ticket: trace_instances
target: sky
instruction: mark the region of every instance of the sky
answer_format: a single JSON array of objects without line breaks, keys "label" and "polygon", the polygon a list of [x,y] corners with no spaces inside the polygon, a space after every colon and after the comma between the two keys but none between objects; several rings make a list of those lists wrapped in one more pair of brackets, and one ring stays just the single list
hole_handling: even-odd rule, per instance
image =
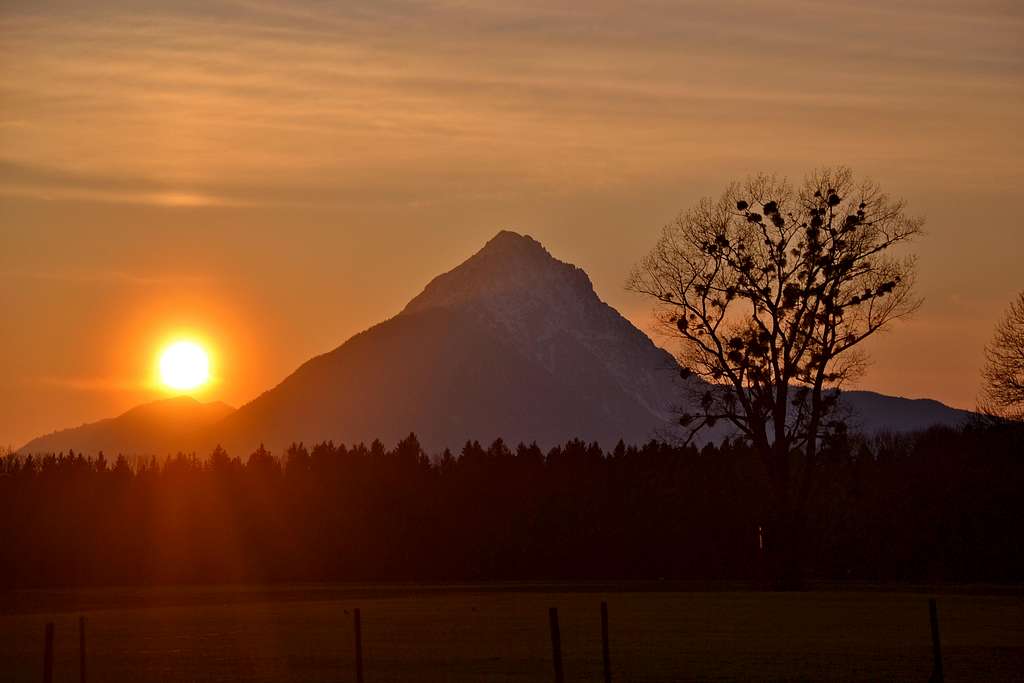
[{"label": "sky", "polygon": [[199,339],[211,350],[215,380],[196,397],[240,405],[276,384],[302,362],[395,313],[435,275],[453,267],[505,227],[535,236],[557,257],[587,269],[599,295],[643,329],[652,330],[649,302],[623,290],[629,271],[679,212],[752,172],[776,173],[796,181],[816,167],[845,164],[907,201],[909,213],[926,217],[926,236],[916,243],[923,308],[869,345],[873,363],[857,387],[973,408],[984,346],[1004,309],[1024,284],[1024,172],[1024,7],[1018,2],[876,1],[483,3],[471,0],[342,2],[0,1],[0,446],[17,447],[36,435],[114,415],[165,394],[153,381],[160,346],[181,335]]}]

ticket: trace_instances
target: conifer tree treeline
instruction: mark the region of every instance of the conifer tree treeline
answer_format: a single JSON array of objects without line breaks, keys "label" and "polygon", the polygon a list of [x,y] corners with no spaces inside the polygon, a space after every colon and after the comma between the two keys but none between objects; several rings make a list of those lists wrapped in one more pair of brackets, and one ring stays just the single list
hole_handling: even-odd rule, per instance
[{"label": "conifer tree treeline", "polygon": [[[687,578],[759,580],[763,571],[758,529],[769,512],[763,464],[749,446],[727,442],[701,449],[651,442],[639,448],[619,445],[609,452],[577,440],[544,452],[536,446],[467,443],[461,451],[428,458],[412,434],[390,450],[382,444],[294,446],[278,456],[260,448],[243,460],[217,448],[207,459],[183,455],[164,460],[88,459],[74,453],[0,458],[0,586],[33,586],[294,580],[658,579]],[[1024,433],[1019,426],[998,425],[866,439],[844,435],[825,443],[808,522],[808,575],[827,579],[906,580],[1020,580],[1024,573],[1024,499],[1019,494],[1024,484]]]}]

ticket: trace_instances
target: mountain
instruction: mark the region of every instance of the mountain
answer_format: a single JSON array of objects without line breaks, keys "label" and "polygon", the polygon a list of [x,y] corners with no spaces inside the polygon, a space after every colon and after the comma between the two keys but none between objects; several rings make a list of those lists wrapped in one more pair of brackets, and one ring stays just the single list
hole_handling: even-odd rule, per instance
[{"label": "mountain", "polygon": [[851,428],[869,432],[908,432],[920,430],[936,425],[959,426],[963,424],[972,416],[971,412],[951,407],[931,399],[914,399],[890,396],[868,391],[847,391],[842,394],[840,402],[850,413],[849,421]]},{"label": "mountain", "polygon": [[221,402],[202,403],[188,396],[180,396],[138,406],[117,417],[62,430],[34,439],[19,450],[24,453],[56,453],[70,450],[91,454],[103,451],[107,454],[149,454],[170,452],[182,447],[192,439],[195,433],[220,421],[232,412],[233,408]]},{"label": "mountain", "polygon": [[413,430],[427,449],[459,448],[467,439],[521,441],[550,445],[577,436],[612,444],[620,438],[637,442],[653,437],[670,423],[679,381],[673,358],[597,296],[585,271],[554,258],[534,239],[506,231],[498,234],[464,264],[436,278],[396,316],[353,337],[333,351],[310,360],[282,382],[215,426],[209,438],[241,453],[261,442],[276,450],[296,440],[396,441]]},{"label": "mountain", "polygon": [[[333,350],[309,360],[276,386],[234,412],[225,406],[209,408],[182,398],[176,412],[168,407],[169,420],[150,417],[170,402],[143,406],[120,417],[37,439],[26,450],[103,449],[109,452],[194,450],[206,454],[219,442],[233,455],[245,455],[262,443],[278,454],[294,441],[369,442],[377,437],[389,445],[414,431],[428,452],[459,448],[468,439],[488,443],[499,436],[510,443],[536,441],[545,447],[577,437],[611,447],[616,441],[639,442],[671,432],[683,389],[674,358],[598,297],[585,271],[556,259],[531,237],[503,230],[460,266],[433,279],[399,314],[355,336]],[[960,424],[968,414],[934,401],[905,399],[854,391],[842,395],[854,425],[868,431],[905,431],[937,424]],[[724,425],[711,438],[721,438]]]}]

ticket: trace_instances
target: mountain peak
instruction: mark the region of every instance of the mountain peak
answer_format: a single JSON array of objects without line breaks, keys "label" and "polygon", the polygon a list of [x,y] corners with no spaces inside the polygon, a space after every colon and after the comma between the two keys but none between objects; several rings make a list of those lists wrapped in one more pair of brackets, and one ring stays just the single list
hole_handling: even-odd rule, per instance
[{"label": "mountain peak", "polygon": [[433,308],[493,308],[540,297],[548,299],[552,296],[575,299],[594,296],[591,281],[582,269],[554,258],[541,243],[530,236],[502,229],[476,253],[454,269],[436,277],[402,310],[403,315]]},{"label": "mountain peak", "polygon": [[144,415],[155,416],[161,416],[183,411],[206,411],[212,413],[221,413],[226,414],[232,412],[234,408],[220,401],[203,402],[190,395],[183,394],[155,400],[138,405],[124,413],[120,417],[131,415],[140,416]]},{"label": "mountain peak", "polygon": [[261,442],[273,449],[284,449],[292,440],[349,442],[398,439],[413,430],[428,450],[459,446],[468,439],[534,442],[550,446],[576,436],[610,444],[622,438],[632,444],[653,437],[658,430],[670,427],[678,373],[672,357],[599,298],[583,269],[555,258],[533,237],[503,229],[455,268],[436,277],[397,315],[353,337],[334,350],[308,361],[278,385],[218,424],[206,437],[207,448],[216,442],[242,453]]},{"label": "mountain peak", "polygon": [[487,242],[477,254],[494,254],[509,257],[507,256],[532,254],[537,256],[542,255],[552,258],[549,252],[544,248],[542,244],[531,236],[518,233],[507,229],[503,229]]}]

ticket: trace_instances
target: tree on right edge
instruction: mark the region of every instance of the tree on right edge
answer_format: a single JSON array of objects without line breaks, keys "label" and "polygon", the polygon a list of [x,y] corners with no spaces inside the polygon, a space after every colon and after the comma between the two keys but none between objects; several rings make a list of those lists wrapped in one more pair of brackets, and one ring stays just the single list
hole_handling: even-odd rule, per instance
[{"label": "tree on right edge", "polygon": [[656,318],[681,344],[681,375],[704,381],[691,381],[693,412],[679,417],[689,436],[724,421],[759,454],[771,481],[772,513],[764,525],[764,552],[777,588],[792,589],[801,584],[802,546],[806,509],[823,441],[846,429],[837,412],[839,387],[863,369],[866,358],[857,346],[893,321],[914,311],[921,302],[913,295],[914,258],[893,253],[920,233],[924,220],[906,215],[903,201],[890,199],[874,182],[857,182],[848,168],[815,171],[798,187],[763,174],[730,186],[718,200],[705,199],[666,228],[652,252],[634,269],[627,288],[656,299]]},{"label": "tree on right edge", "polygon": [[992,339],[985,350],[986,362],[982,372],[983,385],[980,409],[982,413],[998,419],[1012,421],[1024,421],[1024,292],[1020,292],[998,325]]}]

